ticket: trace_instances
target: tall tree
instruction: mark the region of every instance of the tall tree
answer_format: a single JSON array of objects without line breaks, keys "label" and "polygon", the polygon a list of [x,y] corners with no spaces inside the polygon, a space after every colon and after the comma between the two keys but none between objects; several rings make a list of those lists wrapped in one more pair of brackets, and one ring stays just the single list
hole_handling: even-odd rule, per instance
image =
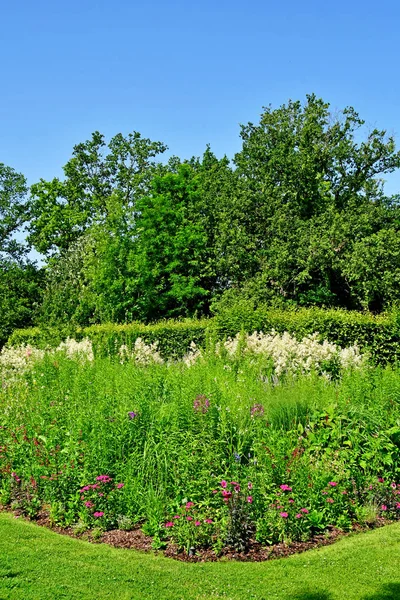
[{"label": "tall tree", "polygon": [[396,151],[394,139],[381,130],[375,129],[369,133],[364,141],[358,142],[364,122],[352,108],[345,109],[341,116],[334,118],[329,111],[329,105],[311,94],[304,105],[299,102],[290,102],[276,110],[266,108],[257,126],[251,123],[242,127],[243,148],[235,157],[237,174],[244,189],[242,226],[246,229],[245,247],[253,246],[258,265],[257,276],[267,298],[272,296],[307,304],[334,304],[359,307],[359,294],[354,294],[351,280],[343,267],[342,257],[349,257],[355,244],[367,236],[373,235],[394,217],[394,211],[389,211],[380,177],[400,167],[400,152]]},{"label": "tall tree", "polygon": [[96,131],[89,140],[74,147],[72,157],[64,167],[65,178],[62,182],[56,178],[51,181],[42,180],[31,187],[29,235],[28,240],[38,251],[48,255],[67,248],[94,224],[104,223],[110,211],[110,202],[115,203],[117,198],[123,208],[134,210],[137,198],[149,190],[151,180],[158,167],[153,159],[166,150],[166,146],[160,142],[153,142],[136,132],[125,137],[119,134],[113,137],[107,146],[103,135]]}]

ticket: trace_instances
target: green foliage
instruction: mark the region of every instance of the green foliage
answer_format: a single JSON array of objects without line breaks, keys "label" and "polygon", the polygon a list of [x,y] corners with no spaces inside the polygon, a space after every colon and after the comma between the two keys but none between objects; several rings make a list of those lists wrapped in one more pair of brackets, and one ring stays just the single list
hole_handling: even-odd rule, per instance
[{"label": "green foliage", "polygon": [[27,186],[25,177],[11,168],[0,162],[0,253],[9,252],[13,253],[19,246],[11,237],[27,219]]},{"label": "green foliage", "polygon": [[7,340],[13,330],[32,325],[34,315],[37,310],[41,300],[41,286],[43,278],[43,273],[37,270],[34,264],[25,261],[0,258],[0,348]]},{"label": "green foliage", "polygon": [[157,167],[151,159],[166,150],[166,145],[142,137],[137,131],[125,137],[119,133],[111,139],[108,145],[108,154],[105,153],[106,143],[102,134],[95,132],[89,141],[75,145],[72,157],[64,167],[65,180],[41,181],[31,187],[29,236],[28,240],[40,253],[51,254],[58,250],[65,250],[94,224],[106,222],[110,209],[110,198],[117,198],[119,203],[126,208],[134,209],[137,198],[149,189],[151,178]]}]

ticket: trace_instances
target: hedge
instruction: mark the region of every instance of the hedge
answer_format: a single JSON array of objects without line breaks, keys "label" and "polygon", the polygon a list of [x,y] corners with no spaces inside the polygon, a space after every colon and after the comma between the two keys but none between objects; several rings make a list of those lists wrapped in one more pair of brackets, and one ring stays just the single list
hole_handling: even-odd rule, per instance
[{"label": "hedge", "polygon": [[400,358],[400,321],[398,313],[375,315],[366,312],[348,311],[341,309],[304,308],[291,310],[273,309],[262,305],[257,307],[247,301],[243,301],[219,311],[214,320],[216,335],[221,338],[233,336],[239,331],[243,330],[248,332],[259,331],[267,332],[273,329],[280,333],[286,331],[300,339],[307,335],[318,332],[321,340],[325,339],[338,344],[343,347],[358,344],[362,350],[368,350],[375,361],[381,363],[394,362]]},{"label": "hedge", "polygon": [[256,330],[266,332],[273,329],[281,333],[286,331],[300,339],[309,334],[318,332],[321,340],[326,339],[343,347],[357,343],[362,350],[368,350],[375,361],[383,364],[400,360],[400,321],[395,313],[377,316],[367,313],[340,310],[308,309],[289,310],[273,309],[263,306],[255,307],[247,302],[242,302],[225,310],[221,310],[213,319],[172,321],[164,321],[147,325],[139,323],[94,325],[84,328],[35,328],[15,330],[8,341],[8,345],[30,344],[42,348],[47,346],[54,347],[67,337],[73,337],[78,340],[87,337],[92,341],[94,350],[96,356],[115,355],[122,344],[132,347],[139,336],[148,343],[158,341],[161,354],[165,357],[181,357],[187,350],[192,340],[199,346],[205,346],[207,331],[214,333],[214,337],[221,339],[234,336],[240,331],[252,332]]},{"label": "hedge", "polygon": [[165,357],[182,357],[187,351],[191,342],[195,342],[199,346],[205,346],[206,332],[211,321],[205,319],[203,320],[162,321],[148,325],[136,322],[128,324],[111,324],[93,325],[85,328],[71,327],[61,330],[53,328],[32,328],[15,330],[8,340],[7,345],[14,346],[29,344],[38,348],[55,347],[63,340],[69,337],[79,340],[88,337],[92,342],[95,356],[103,356],[116,355],[121,345],[125,344],[132,349],[137,338],[141,338],[147,343],[158,341],[160,354]]}]

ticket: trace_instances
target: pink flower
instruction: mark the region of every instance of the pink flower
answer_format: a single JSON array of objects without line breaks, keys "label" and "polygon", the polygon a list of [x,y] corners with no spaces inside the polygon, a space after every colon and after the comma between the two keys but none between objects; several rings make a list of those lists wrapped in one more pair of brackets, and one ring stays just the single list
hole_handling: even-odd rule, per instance
[{"label": "pink flower", "polygon": [[88,486],[87,485],[88,489],[92,489],[92,490],[100,488],[100,485],[98,484],[93,484]]},{"label": "pink flower", "polygon": [[234,489],[236,492],[240,492],[240,485],[236,485],[234,488]]},{"label": "pink flower", "polygon": [[295,518],[300,519],[298,518],[302,518],[302,514],[299,513],[295,515]]},{"label": "pink flower", "polygon": [[344,489],[341,493],[343,494],[341,495],[346,495],[349,493],[345,490]]},{"label": "pink flower", "polygon": [[336,487],[338,485],[337,482],[332,481],[327,484],[333,487]]},{"label": "pink flower", "polygon": [[369,490],[372,490],[373,489],[373,485],[370,485],[369,488]]},{"label": "pink flower", "polygon": [[231,492],[227,490],[223,490],[222,493],[222,494],[224,498],[224,499],[228,499],[232,497],[232,492]]},{"label": "pink flower", "polygon": [[392,489],[396,489],[397,485],[396,487],[396,483],[392,482],[394,483],[391,483],[391,485]]},{"label": "pink flower", "polygon": [[218,490],[213,490],[212,492],[213,494],[217,494],[218,492]]},{"label": "pink flower", "polygon": [[378,482],[383,483],[384,482],[384,478],[380,477],[378,478]]},{"label": "pink flower", "polygon": [[239,483],[234,481],[231,481],[230,484],[234,486],[235,488],[235,486],[239,486]]},{"label": "pink flower", "polygon": [[289,498],[288,502],[290,503],[294,503],[294,499],[293,498]]},{"label": "pink flower", "polygon": [[167,522],[165,524],[166,529],[167,528],[175,526],[173,525],[175,524],[171,521]]},{"label": "pink flower", "polygon": [[180,517],[180,515],[176,515],[172,518],[177,519],[181,518]]},{"label": "pink flower", "polygon": [[91,488],[91,486],[89,485],[87,485],[83,487],[78,491],[81,493],[86,492],[84,491],[89,491]]},{"label": "pink flower", "polygon": [[99,518],[103,516],[104,516],[104,512],[98,511],[96,513],[95,511],[93,515],[95,518]]},{"label": "pink flower", "polygon": [[190,516],[189,516],[187,517],[186,518],[187,521],[191,521],[194,519]]},{"label": "pink flower", "polygon": [[96,476],[96,480],[105,483],[109,482],[113,479],[107,475],[101,475],[97,477]]},{"label": "pink flower", "polygon": [[333,502],[335,501],[331,498],[327,498],[326,501],[331,504],[335,503]]},{"label": "pink flower", "polygon": [[387,506],[385,505],[381,505],[381,510],[383,511],[387,511]]},{"label": "pink flower", "polygon": [[92,508],[94,505],[91,501],[87,501],[83,504],[88,508]]},{"label": "pink flower", "polygon": [[197,520],[195,522],[195,526],[200,526],[201,524],[201,522]]},{"label": "pink flower", "polygon": [[253,497],[249,495],[248,497],[247,495],[247,502],[251,504],[253,501]]},{"label": "pink flower", "polygon": [[300,508],[300,512],[306,514],[310,513],[308,512],[310,511],[306,508],[302,508],[301,510]]},{"label": "pink flower", "polygon": [[286,484],[282,484],[284,485],[280,485],[280,489],[282,489],[284,491],[292,491],[292,487],[291,487]]},{"label": "pink flower", "polygon": [[124,487],[124,483],[118,483],[116,487],[118,488],[116,489],[120,489]]},{"label": "pink flower", "polygon": [[104,493],[100,492],[98,494],[99,497],[104,497]]},{"label": "pink flower", "polygon": [[221,486],[222,488],[226,488],[227,486],[227,482],[224,480],[221,481]]},{"label": "pink flower", "polygon": [[186,505],[186,509],[188,509],[188,510],[194,506],[194,503],[192,502],[187,502]]},{"label": "pink flower", "polygon": [[213,523],[213,520],[209,518],[207,519],[205,519],[205,523],[209,524]]},{"label": "pink flower", "polygon": [[251,490],[253,488],[253,484],[250,482],[248,482],[248,490]]},{"label": "pink flower", "polygon": [[280,513],[279,513],[282,518],[286,518],[288,517],[288,513],[286,512],[282,512]]},{"label": "pink flower", "polygon": [[399,502],[397,503],[396,504],[396,509],[400,509],[400,502]]}]

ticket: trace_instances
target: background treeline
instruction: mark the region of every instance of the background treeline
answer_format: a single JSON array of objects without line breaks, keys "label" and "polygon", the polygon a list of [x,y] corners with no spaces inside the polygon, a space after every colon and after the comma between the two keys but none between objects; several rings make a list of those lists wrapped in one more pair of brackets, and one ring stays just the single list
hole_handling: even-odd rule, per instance
[{"label": "background treeline", "polygon": [[[201,158],[162,160],[166,145],[142,137],[139,133],[114,136],[108,143],[98,131],[89,140],[74,147],[71,158],[64,168],[65,179],[42,180],[28,188],[23,175],[0,163],[0,345],[13,329],[34,324],[52,326],[121,323],[208,315],[216,310],[225,311],[237,306],[280,308],[318,306],[381,312],[397,305],[400,299],[400,196],[385,196],[382,177],[400,167],[400,152],[396,151],[394,139],[381,130],[366,131],[364,123],[351,107],[333,116],[328,104],[311,94],[304,103],[291,101],[277,109],[265,108],[258,123],[241,126],[242,147],[231,162],[228,158],[218,159],[208,147]],[[40,268],[27,257],[32,247],[45,257]],[[15,233],[25,227],[26,242],[16,242]]]}]

